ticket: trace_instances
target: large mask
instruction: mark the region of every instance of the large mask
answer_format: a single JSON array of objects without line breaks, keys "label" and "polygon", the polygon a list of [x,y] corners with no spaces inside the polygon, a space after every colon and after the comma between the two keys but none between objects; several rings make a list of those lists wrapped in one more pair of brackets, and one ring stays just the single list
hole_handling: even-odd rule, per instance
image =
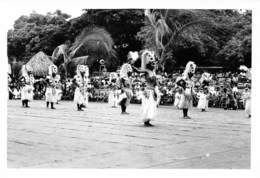
[{"label": "large mask", "polygon": [[89,76],[89,70],[88,66],[82,65],[78,65],[77,68],[77,74],[81,74],[84,75]]},{"label": "large mask", "polygon": [[128,62],[133,64],[133,63],[137,62],[136,61],[139,57],[139,55],[137,51],[134,52],[130,51],[127,56]]},{"label": "large mask", "polygon": [[142,54],[141,59],[142,60],[141,67],[143,69],[153,70],[155,67],[156,60],[155,59],[155,55],[154,51],[145,50]]},{"label": "large mask", "polygon": [[183,74],[185,78],[190,78],[194,75],[196,68],[196,64],[194,62],[190,61],[189,61],[186,66],[185,70]]}]

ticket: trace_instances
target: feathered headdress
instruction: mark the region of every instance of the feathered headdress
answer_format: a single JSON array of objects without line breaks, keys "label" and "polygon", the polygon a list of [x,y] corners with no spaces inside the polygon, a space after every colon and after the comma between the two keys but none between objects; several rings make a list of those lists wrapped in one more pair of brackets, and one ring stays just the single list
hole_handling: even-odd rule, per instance
[{"label": "feathered headdress", "polygon": [[77,68],[77,73],[79,76],[81,72],[82,72],[86,73],[84,75],[88,77],[89,75],[89,70],[88,66],[84,65],[78,65]]},{"label": "feathered headdress", "polygon": [[139,55],[137,51],[134,52],[130,51],[129,52],[127,56],[127,59],[133,61],[131,62],[135,62],[139,57]]},{"label": "feathered headdress", "polygon": [[112,72],[110,73],[109,82],[111,82],[113,80],[117,80],[118,78],[118,74],[116,72]]},{"label": "feathered headdress", "polygon": [[204,72],[201,77],[200,79],[200,83],[203,83],[204,81],[209,82],[212,78],[211,74],[210,74],[206,72]]},{"label": "feathered headdress", "polygon": [[50,77],[53,73],[57,74],[58,70],[57,66],[55,65],[50,65],[49,68],[49,73]]},{"label": "feathered headdress", "polygon": [[244,65],[241,65],[239,68],[240,72],[241,70],[240,75],[241,75],[251,80],[251,70]]},{"label": "feathered headdress", "polygon": [[146,69],[146,65],[150,62],[154,62],[155,60],[155,52],[153,51],[148,50],[144,50],[142,54],[141,55],[141,67],[142,69]]},{"label": "feathered headdress", "polygon": [[244,71],[247,72],[249,70],[245,65],[241,65],[239,68],[240,71]]},{"label": "feathered headdress", "polygon": [[186,65],[185,69],[183,73],[183,77],[185,78],[189,78],[188,74],[190,73],[194,74],[196,69],[196,65],[193,61],[189,61]]},{"label": "feathered headdress", "polygon": [[120,69],[120,78],[126,78],[128,75],[127,76],[128,72],[133,72],[133,70],[130,64],[125,63],[125,65],[124,63]]}]

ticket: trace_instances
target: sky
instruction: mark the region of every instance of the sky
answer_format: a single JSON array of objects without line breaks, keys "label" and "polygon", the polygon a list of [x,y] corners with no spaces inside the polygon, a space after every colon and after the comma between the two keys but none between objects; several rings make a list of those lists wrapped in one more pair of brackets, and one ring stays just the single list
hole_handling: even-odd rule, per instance
[{"label": "sky", "polygon": [[34,11],[41,14],[47,14],[49,12],[54,12],[58,9],[65,13],[66,13],[72,16],[72,18],[80,16],[83,13],[82,8],[83,7],[74,7],[70,8],[62,7],[57,8],[53,7],[38,7],[34,8],[26,8],[16,9],[9,14],[11,15],[8,15],[8,22],[7,20],[5,24],[9,29],[14,27],[13,26],[13,25],[16,19],[17,19],[22,15],[29,15]]},{"label": "sky", "polygon": [[[14,21],[22,15],[28,15],[34,11],[41,14],[45,14],[48,12],[53,12],[58,9],[65,13],[66,13],[74,17],[80,16],[83,12],[82,9],[89,8],[197,8],[203,8],[202,4],[195,3],[185,3],[184,2],[188,0],[182,0],[184,4],[185,6],[181,5],[181,6],[175,3],[162,3],[158,4],[148,3],[145,2],[140,4],[139,0],[124,1],[122,5],[115,0],[108,0],[110,1],[102,0],[103,1],[98,0],[92,1],[94,0],[73,0],[69,1],[59,0],[6,0],[0,0],[0,7],[1,9],[0,14],[4,16],[3,21],[0,21],[0,25],[4,25],[6,28],[10,29],[13,27]],[[209,8],[223,8],[223,6],[216,6],[220,4],[219,1],[226,1],[224,0],[211,0],[211,4],[206,0],[196,0],[199,1],[204,1],[203,5]],[[237,9],[242,9],[247,6],[240,5],[235,7],[234,3],[230,4],[226,3],[224,7],[228,8]],[[235,0],[238,2],[240,1],[245,2],[245,0]],[[167,0],[168,1],[172,2],[172,0]],[[138,3],[134,2],[138,1]],[[250,0],[248,1],[254,1]]]}]

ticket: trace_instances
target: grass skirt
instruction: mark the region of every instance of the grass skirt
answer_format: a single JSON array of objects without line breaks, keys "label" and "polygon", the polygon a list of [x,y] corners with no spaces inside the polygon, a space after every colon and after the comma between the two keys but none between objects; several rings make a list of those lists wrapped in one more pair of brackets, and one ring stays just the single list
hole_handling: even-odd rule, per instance
[{"label": "grass skirt", "polygon": [[33,100],[33,91],[34,87],[31,85],[24,85],[26,86],[22,87],[21,92],[21,100],[29,100],[29,101]]},{"label": "grass skirt", "polygon": [[75,89],[74,98],[74,102],[77,104],[82,104],[86,106],[87,106],[88,102],[88,93],[85,92],[84,94],[81,92],[79,88],[77,88]]},{"label": "grass skirt", "polygon": [[57,93],[55,88],[48,87],[47,86],[45,95],[46,99],[46,102],[53,102],[53,103],[57,102],[57,98],[56,93]]},{"label": "grass skirt", "polygon": [[246,99],[245,104],[245,111],[247,115],[251,115],[251,99]]},{"label": "grass skirt", "polygon": [[154,90],[150,89],[147,89],[143,92],[147,93],[142,96],[142,116],[143,122],[144,122],[148,120],[153,120],[155,116],[157,108],[157,101],[154,96]]}]

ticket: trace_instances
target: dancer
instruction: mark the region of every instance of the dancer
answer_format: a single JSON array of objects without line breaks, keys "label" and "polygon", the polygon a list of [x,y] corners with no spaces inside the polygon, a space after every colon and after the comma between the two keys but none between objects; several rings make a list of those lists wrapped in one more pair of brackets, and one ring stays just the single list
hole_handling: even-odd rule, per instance
[{"label": "dancer", "polygon": [[211,74],[210,74],[206,72],[204,72],[201,76],[200,80],[199,81],[201,85],[202,88],[204,89],[204,88],[209,86],[209,84],[212,79],[212,78]]},{"label": "dancer", "polygon": [[121,87],[121,91],[120,92],[118,101],[119,101],[118,103],[121,107],[121,114],[128,114],[130,113],[126,112],[127,107],[130,103],[131,99],[133,95],[133,93],[131,89],[131,85],[130,80],[126,80],[124,81],[124,85],[125,86]]},{"label": "dancer", "polygon": [[208,108],[208,92],[206,88],[203,89],[202,88],[198,94],[199,101],[198,102],[197,108],[202,110],[200,111],[202,112],[206,112],[206,111]]},{"label": "dancer", "polygon": [[159,94],[159,91],[157,85],[157,80],[155,71],[156,67],[156,63],[154,51],[144,50],[141,56],[141,70],[138,69],[134,67],[133,66],[134,70],[140,73],[144,73],[145,77],[145,84],[146,84],[143,92],[142,103],[142,107],[141,105],[142,111],[142,120],[144,124],[144,126],[149,127],[153,126],[150,122],[153,120],[156,113],[157,105],[157,98]]},{"label": "dancer", "polygon": [[192,107],[193,101],[193,83],[191,79],[195,72],[196,66],[195,62],[189,61],[187,64],[185,69],[181,77],[177,78],[176,83],[178,85],[182,88],[182,90],[180,102],[179,106],[182,110],[183,108],[183,118],[186,119],[191,119],[188,115],[188,109]]},{"label": "dancer", "polygon": [[[249,85],[248,84],[245,90],[243,98],[244,98],[245,110],[246,113],[249,118],[251,117],[251,86]],[[239,71],[240,69],[240,75],[244,77],[245,79],[251,83],[251,73],[250,69],[245,66],[240,66]]]},{"label": "dancer", "polygon": [[174,106],[175,107],[178,109],[179,109],[179,105],[181,97],[182,90],[179,86],[176,90],[178,91],[175,93]]},{"label": "dancer", "polygon": [[47,84],[46,89],[45,98],[46,96],[46,107],[49,108],[49,104],[51,104],[51,109],[56,109],[53,104],[57,102],[57,92],[56,88],[58,83],[60,79],[60,75],[57,74],[58,70],[57,66],[56,65],[52,65],[50,66],[49,67],[49,75],[47,76],[46,83]]},{"label": "dancer", "polygon": [[251,94],[250,87],[246,86],[248,87],[246,88],[244,93],[243,94],[244,103],[245,107],[245,112],[248,117],[251,118]]},{"label": "dancer", "polygon": [[22,85],[21,94],[22,106],[28,108],[29,108],[28,102],[33,100],[33,91],[34,89],[33,85],[35,81],[34,77],[32,73],[32,69],[28,66],[24,65],[22,67]]},{"label": "dancer", "polygon": [[212,78],[211,74],[210,74],[206,72],[204,72],[201,76],[200,80],[199,80],[201,88],[200,92],[198,94],[199,101],[198,102],[197,108],[200,109],[201,109],[202,112],[205,112],[208,108],[208,101],[209,95],[208,97],[209,90],[208,92],[209,88],[209,85],[212,79]]},{"label": "dancer", "polygon": [[158,83],[160,82],[157,82],[158,86],[157,84],[155,87],[156,91],[158,91],[157,102],[157,106],[156,104],[157,108],[158,108],[160,104],[162,95],[163,95],[161,91],[160,93],[159,86],[159,84]]},{"label": "dancer", "polygon": [[[129,51],[127,62],[123,64],[120,70],[120,84],[121,92],[119,98],[119,104],[121,107],[121,114],[130,114],[126,112],[127,107],[130,103],[131,99],[133,95],[131,88],[131,80],[130,78],[132,74],[133,70],[132,66],[130,65],[133,64],[135,62],[138,57],[138,54],[136,57],[136,53],[130,53]],[[132,55],[133,54],[135,55]]]},{"label": "dancer", "polygon": [[118,104],[117,99],[118,101],[117,91],[118,85],[117,87],[118,81],[118,77],[117,73],[113,72],[111,74],[110,72],[109,85],[109,93],[108,100],[109,106],[114,107],[112,108],[116,108],[117,106],[117,102]]},{"label": "dancer", "polygon": [[78,65],[77,68],[77,73],[74,77],[73,83],[77,86],[76,87],[74,95],[74,102],[75,102],[77,106],[77,110],[79,111],[83,111],[83,109],[82,108],[87,106],[88,102],[88,90],[89,74],[89,70],[88,66],[84,65]]},{"label": "dancer", "polygon": [[56,104],[59,104],[59,101],[61,101],[62,95],[62,85],[60,81],[58,81],[56,87]]}]

